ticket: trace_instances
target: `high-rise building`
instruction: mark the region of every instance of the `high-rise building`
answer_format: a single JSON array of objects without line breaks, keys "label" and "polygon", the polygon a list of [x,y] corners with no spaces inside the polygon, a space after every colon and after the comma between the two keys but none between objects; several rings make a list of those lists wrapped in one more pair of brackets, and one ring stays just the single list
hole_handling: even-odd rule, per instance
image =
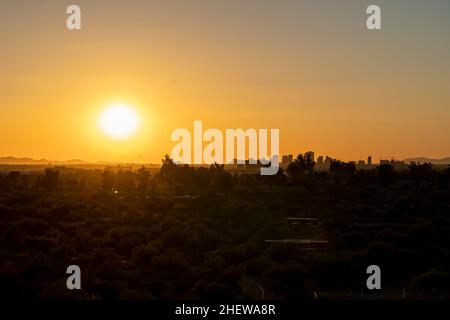
[{"label": "high-rise building", "polygon": [[283,155],[282,160],[282,165],[286,165],[286,166],[293,162],[293,155],[291,154],[289,155]]},{"label": "high-rise building", "polygon": [[372,156],[368,156],[367,163],[370,167],[372,164]]},{"label": "high-rise building", "polygon": [[319,165],[323,165],[324,161],[324,160],[323,156],[319,156],[317,159],[317,164]]}]

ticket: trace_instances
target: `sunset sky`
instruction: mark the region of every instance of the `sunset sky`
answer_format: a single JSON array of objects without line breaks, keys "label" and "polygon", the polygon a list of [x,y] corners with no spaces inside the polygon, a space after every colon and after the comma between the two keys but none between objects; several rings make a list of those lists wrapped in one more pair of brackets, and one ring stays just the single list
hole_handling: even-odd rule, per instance
[{"label": "sunset sky", "polygon": [[[175,143],[170,141],[171,131],[182,127],[193,130],[193,120],[202,120],[205,128],[279,128],[281,154],[295,154],[309,150],[346,160],[364,159],[369,155],[379,158],[423,156],[438,158],[450,155],[450,0],[419,1],[411,0],[382,1],[262,0],[120,0],[0,0],[0,156],[44,158],[55,160],[82,159],[88,161],[159,162],[163,155],[170,152]],[[137,135],[127,140],[113,141],[103,135],[98,126],[98,117],[105,107],[121,102],[135,108],[143,124]],[[366,27],[366,9],[369,4],[381,5],[383,30],[369,31]],[[82,11],[82,31],[66,30],[66,6],[78,4]]]}]

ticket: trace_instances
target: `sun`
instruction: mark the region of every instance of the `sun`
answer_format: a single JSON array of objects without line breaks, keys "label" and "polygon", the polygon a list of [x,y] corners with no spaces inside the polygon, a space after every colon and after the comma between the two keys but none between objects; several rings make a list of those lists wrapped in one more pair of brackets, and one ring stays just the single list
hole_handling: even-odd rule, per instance
[{"label": "sun", "polygon": [[123,104],[116,104],[108,107],[100,114],[99,121],[99,126],[103,133],[110,138],[116,140],[126,140],[132,137],[136,134],[139,129],[140,125],[140,118],[138,114],[135,109],[127,105]]}]

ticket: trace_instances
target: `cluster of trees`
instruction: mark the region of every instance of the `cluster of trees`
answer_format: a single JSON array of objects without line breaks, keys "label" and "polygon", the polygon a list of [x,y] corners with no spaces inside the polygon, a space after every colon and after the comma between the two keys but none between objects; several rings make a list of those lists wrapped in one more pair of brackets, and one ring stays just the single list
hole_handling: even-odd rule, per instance
[{"label": "cluster of trees", "polygon": [[186,164],[177,164],[167,155],[166,155],[161,167],[160,171],[157,175],[156,178],[160,181],[167,184],[171,189],[180,188],[189,188],[193,187],[197,188],[212,188],[215,190],[220,190],[225,192],[231,189],[233,182],[233,178],[231,174],[224,169],[224,165],[214,164],[209,167],[211,168],[200,167],[196,168]]},{"label": "cluster of trees", "polygon": [[[153,172],[143,167],[137,170],[108,168],[101,170],[54,168],[39,172],[9,172],[0,175],[0,297],[38,298],[107,299],[258,298],[254,288],[263,288],[266,298],[314,298],[313,292],[319,293],[319,298],[359,297],[366,278],[365,270],[370,263],[380,265],[383,273],[383,287],[401,295],[404,287],[412,297],[446,297],[450,295],[450,170],[437,171],[429,164],[412,164],[404,171],[396,171],[388,164],[372,170],[357,170],[351,163],[332,161],[329,172],[317,172],[312,157],[300,154],[286,170],[272,176],[227,171],[221,164],[205,168],[176,164],[168,156],[164,159],[161,169]],[[326,250],[302,250],[296,244],[274,243],[265,241],[291,238],[327,239],[330,245]],[[78,264],[82,270],[82,291],[68,291],[65,286],[67,265]],[[319,226],[311,227],[291,225],[285,221],[289,217],[314,217],[320,220]]]},{"label": "cluster of trees", "polygon": [[105,169],[102,174],[102,189],[110,191],[115,189],[124,191],[137,189],[142,192],[148,191],[150,184],[150,180],[151,176],[149,171],[145,167],[141,167],[136,173],[130,170],[118,170],[117,173],[110,168]]}]

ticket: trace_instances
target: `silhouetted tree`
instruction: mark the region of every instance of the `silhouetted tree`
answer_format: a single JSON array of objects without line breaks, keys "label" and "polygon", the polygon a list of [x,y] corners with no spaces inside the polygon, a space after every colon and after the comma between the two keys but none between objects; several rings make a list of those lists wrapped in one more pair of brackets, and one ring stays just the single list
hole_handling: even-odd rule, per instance
[{"label": "silhouetted tree", "polygon": [[45,170],[45,175],[44,175],[42,183],[44,188],[49,191],[52,191],[56,190],[59,184],[59,171],[54,169],[48,168],[46,169]]},{"label": "silhouetted tree", "polygon": [[295,160],[291,163],[289,165],[287,169],[288,174],[294,176],[298,176],[302,174],[309,174],[313,173],[313,170],[316,163],[315,162],[312,157],[312,154],[308,153],[304,154],[299,154]]},{"label": "silhouetted tree", "polygon": [[105,168],[102,174],[102,188],[106,190],[110,190],[114,188],[115,184],[115,176],[116,176],[113,170],[110,169],[112,168]]},{"label": "silhouetted tree", "polygon": [[301,294],[304,289],[304,285],[306,272],[306,268],[302,265],[292,262],[285,265],[276,266],[272,267],[266,272],[265,276],[273,281],[277,284],[276,291],[286,292],[288,296],[292,296]]},{"label": "silhouetted tree", "polygon": [[396,174],[394,170],[394,169],[391,165],[387,164],[383,164],[379,166],[378,165],[377,170],[378,176],[382,185],[384,186],[388,186],[395,182]]},{"label": "silhouetted tree", "polygon": [[411,180],[415,182],[415,184],[419,185],[420,184],[430,177],[432,173],[432,167],[433,167],[431,163],[427,163],[419,164],[412,162],[408,167],[408,173]]},{"label": "silhouetted tree", "polygon": [[438,183],[439,181],[439,186],[443,189],[449,189],[450,179],[450,166],[449,164],[448,168],[439,174]]},{"label": "silhouetted tree", "polygon": [[9,186],[13,187],[17,186],[19,180],[21,176],[21,173],[17,171],[13,171],[9,172],[5,179],[6,184],[9,188]]},{"label": "silhouetted tree", "polygon": [[133,190],[135,187],[135,174],[130,170],[119,170],[116,176],[116,185],[117,189],[125,191],[126,190]]},{"label": "silhouetted tree", "polygon": [[446,290],[450,290],[450,273],[446,270],[433,269],[429,271],[414,278],[412,282],[414,286],[418,291],[423,292],[430,292],[438,290],[436,289]]},{"label": "silhouetted tree", "polygon": [[344,175],[349,176],[354,174],[356,170],[356,168],[354,164],[350,162],[345,162],[338,160],[331,160],[329,170],[329,172],[333,174]]},{"label": "silhouetted tree", "polygon": [[143,166],[138,170],[137,178],[138,180],[138,189],[142,192],[146,192],[149,187],[149,182],[150,174],[148,170]]},{"label": "silhouetted tree", "polygon": [[282,168],[280,166],[276,174],[275,175],[271,175],[263,176],[262,177],[265,183],[271,187],[275,185],[283,185],[286,183],[287,179],[285,174]]},{"label": "silhouetted tree", "polygon": [[210,172],[212,173],[213,177],[212,182],[212,186],[217,189],[223,191],[227,191],[231,189],[233,184],[233,181],[232,176],[229,172],[225,171],[223,163],[222,165],[215,163],[210,167]]},{"label": "silhouetted tree", "polygon": [[171,159],[169,155],[165,155],[165,157],[162,161],[162,165],[158,174],[158,179],[163,182],[168,184],[171,188],[175,186],[176,180],[176,172],[178,165]]}]

